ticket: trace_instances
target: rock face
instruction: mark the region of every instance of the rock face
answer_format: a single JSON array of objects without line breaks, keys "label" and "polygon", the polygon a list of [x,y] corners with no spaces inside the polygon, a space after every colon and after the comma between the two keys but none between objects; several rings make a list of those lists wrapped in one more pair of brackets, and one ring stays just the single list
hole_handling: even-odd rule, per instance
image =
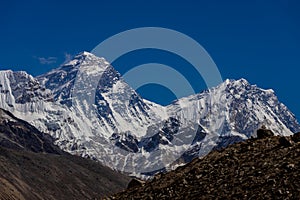
[{"label": "rock face", "polygon": [[[174,171],[156,176],[144,185],[139,187],[127,189],[127,190],[111,197],[108,199],[250,199],[300,199],[300,141],[296,142],[289,146],[284,145],[281,141],[283,137],[277,136],[272,136],[259,139],[251,139],[232,145],[227,148],[217,151],[213,151],[203,158],[194,160],[185,166],[179,167]],[[284,139],[290,141],[292,137],[288,136]]]},{"label": "rock face", "polygon": [[274,134],[272,131],[265,128],[262,129],[259,129],[257,132],[257,138],[260,139],[267,138],[275,135]]},{"label": "rock face", "polygon": [[62,151],[59,147],[54,145],[53,140],[50,135],[42,133],[26,122],[15,117],[7,111],[0,109],[0,199],[80,199],[91,199],[100,198],[126,188],[130,178],[120,174],[89,159],[85,159],[78,156],[73,156]]},{"label": "rock face", "polygon": [[129,183],[127,187],[128,189],[142,186],[145,182],[141,180],[135,178],[133,179],[129,182]]},{"label": "rock face", "polygon": [[298,133],[297,133],[292,136],[292,140],[295,142],[300,142],[300,132]]}]

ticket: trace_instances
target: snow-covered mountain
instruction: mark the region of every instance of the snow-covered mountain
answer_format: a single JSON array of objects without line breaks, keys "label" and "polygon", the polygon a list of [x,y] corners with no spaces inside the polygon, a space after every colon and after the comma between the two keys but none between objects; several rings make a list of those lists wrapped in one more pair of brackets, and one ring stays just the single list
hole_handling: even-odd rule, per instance
[{"label": "snow-covered mountain", "polygon": [[[164,111],[164,108],[156,104],[143,100],[129,85],[125,83],[120,74],[103,58],[99,58],[88,52],[84,52],[76,56],[73,60],[50,72],[44,75],[37,77],[39,81],[45,87],[53,92],[55,101],[68,107],[73,107],[79,112],[89,116],[89,118],[96,117],[101,125],[102,133],[109,137],[116,132],[127,132],[125,131],[135,132],[135,135],[139,136],[146,132],[148,126],[161,120],[161,115]],[[89,113],[94,110],[96,113]]]},{"label": "snow-covered mountain", "polygon": [[112,168],[130,173],[137,174],[156,171],[167,166],[172,163],[187,162],[196,156],[203,156],[212,149],[254,136],[257,129],[263,125],[271,129],[277,134],[291,134],[300,131],[300,126],[291,112],[284,105],[280,103],[272,90],[264,90],[250,84],[245,80],[227,80],[220,85],[198,94],[180,99],[168,106],[164,107],[148,101],[142,98],[124,81],[119,73],[103,58],[97,57],[87,52],[82,52],[71,61],[45,74],[35,78],[24,72],[0,71],[0,107],[8,110],[18,117],[32,124],[42,131],[50,134],[56,139],[56,143],[64,150],[74,154],[93,158]]},{"label": "snow-covered mountain", "polygon": [[214,142],[213,146],[209,146],[203,139],[193,143],[189,149],[183,154],[182,158],[187,162],[196,156],[201,156],[206,154],[213,148],[218,148],[226,146],[232,143],[252,137],[256,137],[256,130],[263,126],[274,131],[275,135],[290,135],[300,131],[300,127],[294,115],[290,112],[286,106],[280,103],[273,90],[265,90],[251,84],[244,79],[236,80],[228,80],[216,87],[199,94],[194,95],[180,99],[167,107],[169,114],[174,113],[181,119],[188,119],[197,123],[203,128],[202,133],[202,138],[205,138],[204,135],[210,135],[214,132],[218,138],[213,140]]}]

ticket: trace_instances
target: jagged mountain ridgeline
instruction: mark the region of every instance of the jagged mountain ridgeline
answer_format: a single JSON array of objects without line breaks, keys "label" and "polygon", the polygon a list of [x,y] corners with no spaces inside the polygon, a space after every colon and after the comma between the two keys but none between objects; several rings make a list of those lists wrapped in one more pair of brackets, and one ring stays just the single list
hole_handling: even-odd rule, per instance
[{"label": "jagged mountain ridgeline", "polygon": [[193,158],[205,155],[215,148],[221,148],[230,144],[256,136],[256,130],[263,125],[270,129],[277,135],[290,135],[300,131],[300,126],[294,116],[284,104],[280,103],[273,90],[266,90],[250,84],[245,79],[235,80],[227,80],[223,83],[202,93],[179,99],[167,106],[162,106],[144,99],[125,82],[117,71],[104,59],[87,52],[83,52],[74,57],[71,61],[43,75],[33,77],[25,72],[0,71],[0,107],[9,111],[19,118],[31,124],[39,130],[52,136],[56,145],[61,149],[72,154],[94,159],[111,168],[138,176],[143,175],[152,175],[161,170],[168,170],[184,163],[190,162]]}]

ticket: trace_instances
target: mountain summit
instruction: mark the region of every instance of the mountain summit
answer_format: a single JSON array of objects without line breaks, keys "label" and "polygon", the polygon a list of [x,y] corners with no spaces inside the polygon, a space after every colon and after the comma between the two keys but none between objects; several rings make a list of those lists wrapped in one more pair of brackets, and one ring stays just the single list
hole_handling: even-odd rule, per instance
[{"label": "mountain summit", "polygon": [[0,107],[8,110],[18,117],[32,124],[42,131],[49,134],[55,138],[55,143],[62,149],[73,154],[95,159],[112,168],[137,175],[143,173],[151,175],[155,171],[165,167],[170,168],[184,162],[189,162],[193,157],[203,156],[215,148],[219,148],[238,141],[244,140],[256,135],[255,131],[263,125],[272,130],[277,135],[289,135],[300,131],[300,126],[291,112],[280,102],[272,90],[265,90],[249,83],[245,79],[235,80],[228,80],[216,87],[195,95],[179,99],[168,106],[161,106],[144,99],[126,83],[118,72],[103,58],[99,58],[88,52],[82,52],[76,56],[69,62],[43,75],[34,78],[24,72],[18,72],[4,71],[0,72],[1,80]]}]

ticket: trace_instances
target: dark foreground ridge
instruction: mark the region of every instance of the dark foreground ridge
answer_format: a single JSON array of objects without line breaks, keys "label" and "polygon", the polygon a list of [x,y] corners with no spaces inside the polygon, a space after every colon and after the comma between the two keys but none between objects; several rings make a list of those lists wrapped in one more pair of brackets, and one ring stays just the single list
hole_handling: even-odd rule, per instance
[{"label": "dark foreground ridge", "polygon": [[73,156],[67,153],[61,151],[58,147],[54,145],[51,137],[40,132],[28,123],[18,119],[8,112],[0,109],[0,199],[59,199],[63,200],[68,199],[97,199],[117,192],[125,188],[129,182],[129,178],[118,173],[91,160],[77,156]]},{"label": "dark foreground ridge", "polygon": [[258,133],[259,138],[249,140],[232,145],[225,149],[218,150],[212,152],[202,159],[196,159],[186,165],[166,174],[155,175],[154,179],[139,186],[137,185],[111,197],[110,199],[300,199],[300,132],[291,137],[272,136],[272,132],[265,130],[260,130]]}]

